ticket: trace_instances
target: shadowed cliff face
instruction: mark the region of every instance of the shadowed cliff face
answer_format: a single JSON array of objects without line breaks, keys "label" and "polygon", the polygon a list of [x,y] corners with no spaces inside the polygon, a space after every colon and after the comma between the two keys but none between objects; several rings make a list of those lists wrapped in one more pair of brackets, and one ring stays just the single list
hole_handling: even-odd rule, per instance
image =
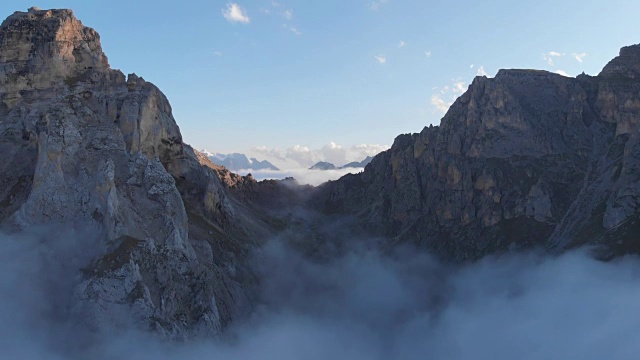
[{"label": "shadowed cliff face", "polygon": [[[111,70],[101,48],[98,34],[78,21],[70,10],[45,10],[31,9],[27,12],[17,12],[5,20],[0,27],[0,154],[0,223],[6,229],[20,230],[42,225],[60,224],[70,228],[92,228],[106,250],[84,270],[82,278],[74,291],[77,305],[73,308],[93,326],[121,321],[111,315],[125,310],[139,327],[153,329],[169,338],[217,335],[231,320],[250,310],[252,278],[243,267],[243,256],[272,232],[271,227],[250,211],[250,206],[233,199],[213,169],[204,166],[192,148],[184,144],[167,100],[156,86],[133,74],[125,77],[119,70]],[[237,177],[236,182],[253,183],[252,179]]]},{"label": "shadowed cliff face", "polygon": [[[82,319],[93,329],[140,327],[174,339],[217,336],[234,321],[249,313],[258,302],[260,284],[266,292],[299,286],[288,282],[270,289],[267,276],[248,266],[250,256],[260,254],[263,242],[277,234],[296,250],[320,262],[330,263],[346,255],[348,239],[384,252],[402,242],[411,242],[449,259],[464,260],[515,247],[546,246],[561,250],[587,242],[609,244],[607,256],[636,249],[639,222],[637,213],[640,190],[640,145],[637,138],[640,119],[640,46],[626,47],[597,77],[568,78],[542,71],[502,69],[494,79],[479,77],[453,105],[438,127],[425,128],[420,134],[400,135],[391,149],[374,158],[363,173],[344,177],[314,190],[297,186],[294,180],[257,182],[250,176],[242,177],[212,163],[183,142],[167,99],[157,87],[134,74],[126,75],[110,68],[96,32],[82,25],[69,10],[31,10],[12,15],[0,25],[0,202],[0,225],[5,232],[61,227],[73,235],[73,242],[61,248],[73,247],[78,258],[69,267],[82,267],[81,275],[63,286],[71,319]],[[289,259],[288,255],[267,263],[274,272]],[[38,236],[37,244],[57,241],[58,236]],[[284,279],[300,270],[283,266]],[[282,300],[279,296],[265,297],[276,305]],[[314,299],[303,298],[300,303],[303,308]],[[362,236],[362,228],[374,236]],[[89,248],[78,252],[79,243]],[[77,271],[65,268],[65,275]]]},{"label": "shadowed cliff face", "polygon": [[350,175],[324,185],[313,199],[313,205],[328,214],[356,214],[362,227],[374,234],[420,244],[446,257],[457,259],[477,258],[491,252],[515,246],[547,246],[561,249],[589,242],[615,243],[614,252],[632,250],[635,240],[623,234],[637,228],[640,188],[639,183],[640,149],[638,126],[640,120],[640,45],[622,48],[619,57],[611,61],[598,76],[565,77],[544,71],[526,70],[500,70],[494,79],[478,76],[469,88],[451,107],[438,127],[430,127],[417,134],[399,136],[390,150],[377,156],[362,174]]}]

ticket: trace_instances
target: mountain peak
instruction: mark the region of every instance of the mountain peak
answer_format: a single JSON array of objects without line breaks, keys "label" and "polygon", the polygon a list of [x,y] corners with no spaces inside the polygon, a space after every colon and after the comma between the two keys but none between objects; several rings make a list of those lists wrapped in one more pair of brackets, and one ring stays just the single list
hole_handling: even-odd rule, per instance
[{"label": "mountain peak", "polygon": [[613,59],[605,66],[599,76],[606,76],[608,77],[618,75],[631,78],[635,78],[640,76],[640,44],[639,44],[622,47],[618,56]]},{"label": "mountain peak", "polygon": [[0,27],[0,74],[0,87],[9,84],[17,84],[20,90],[27,87],[26,82],[37,89],[48,88],[54,83],[60,84],[66,79],[75,78],[89,70],[108,70],[109,66],[107,58],[102,50],[98,33],[94,30],[85,26],[74,16],[73,11],[66,9],[41,10],[33,6],[26,12],[16,12],[3,21]]},{"label": "mountain peak", "polygon": [[336,168],[337,167],[333,164],[328,162],[322,161],[320,161],[309,168],[309,170],[335,170]]}]

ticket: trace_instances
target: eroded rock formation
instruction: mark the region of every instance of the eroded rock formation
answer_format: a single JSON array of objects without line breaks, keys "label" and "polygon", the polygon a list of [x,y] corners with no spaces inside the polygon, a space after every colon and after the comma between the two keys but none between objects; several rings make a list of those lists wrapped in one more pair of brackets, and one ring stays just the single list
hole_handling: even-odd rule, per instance
[{"label": "eroded rock formation", "polygon": [[[331,256],[321,248],[323,242],[334,242],[325,248],[340,248],[340,238],[354,238],[363,228],[387,246],[409,241],[453,260],[471,259],[513,247],[543,246],[560,250],[586,243],[607,243],[614,252],[638,250],[640,187],[640,46],[627,47],[596,76],[565,77],[540,70],[501,70],[494,79],[479,76],[450,109],[438,127],[427,127],[418,134],[399,135],[391,149],[375,157],[363,172],[324,185],[315,191],[297,186],[294,180],[257,182],[250,176],[242,177],[216,165],[184,143],[167,99],[157,87],[140,77],[111,69],[97,33],[77,20],[69,10],[32,10],[15,13],[0,25],[0,221],[3,232],[59,224],[67,227],[94,228],[104,247],[101,256],[85,269],[75,290],[73,312],[92,326],[115,325],[130,322],[173,339],[218,335],[232,321],[251,311],[259,281],[245,265],[251,251],[277,232],[292,237],[295,246],[314,256]],[[338,217],[341,221],[323,227],[322,221]],[[358,219],[354,228],[347,219]]]},{"label": "eroded rock formation", "polygon": [[[197,153],[183,142],[168,101],[157,87],[134,74],[127,76],[111,68],[101,48],[99,35],[76,19],[70,10],[40,10],[33,8],[26,12],[16,12],[4,21],[0,28],[0,219],[4,228],[23,229],[40,225],[95,226],[104,239],[105,255],[84,271],[82,282],[76,289],[77,305],[73,308],[92,324],[115,323],[132,320],[143,328],[150,328],[172,338],[216,335],[234,318],[250,310],[251,276],[243,270],[242,259],[250,248],[268,236],[270,227],[249,212],[248,208],[228,196],[229,188],[239,183],[253,183],[252,179],[234,176],[232,182],[222,184],[215,170],[202,165]],[[220,173],[232,178],[223,168]]]},{"label": "eroded rock formation", "polygon": [[622,48],[619,56],[610,62],[597,77],[582,75],[572,78],[537,70],[500,70],[495,78],[477,77],[466,92],[453,104],[439,126],[424,128],[421,133],[398,136],[391,149],[377,156],[362,174],[349,175],[323,186],[315,198],[315,206],[329,214],[356,214],[361,225],[371,233],[423,245],[444,256],[456,259],[472,259],[507,247],[540,245],[561,249],[590,242],[613,242],[620,247],[634,247],[640,203],[640,132],[640,45]]}]

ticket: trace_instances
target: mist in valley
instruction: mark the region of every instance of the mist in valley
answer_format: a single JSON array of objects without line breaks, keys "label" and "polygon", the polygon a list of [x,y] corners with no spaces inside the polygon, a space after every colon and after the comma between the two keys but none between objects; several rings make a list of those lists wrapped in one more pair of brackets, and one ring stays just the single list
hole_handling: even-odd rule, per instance
[{"label": "mist in valley", "polygon": [[266,180],[280,180],[291,177],[295,179],[298,184],[307,185],[318,186],[328,181],[336,180],[347,174],[355,174],[363,171],[363,168],[353,168],[329,170],[313,170],[298,168],[300,169],[277,170],[279,171],[267,170],[242,170],[237,173],[244,175],[251,174],[257,181]]},{"label": "mist in valley", "polygon": [[[310,259],[281,239],[273,239],[252,255],[252,265],[261,282],[261,300],[250,317],[237,322],[221,338],[172,343],[128,327],[95,329],[86,327],[80,314],[74,311],[73,289],[81,277],[81,272],[103,249],[90,230],[42,229],[27,233],[2,235],[3,250],[0,254],[0,348],[5,359],[394,359],[548,359],[635,359],[640,346],[633,336],[640,328],[640,259],[632,255],[607,262],[592,259],[587,250],[574,251],[558,256],[551,256],[533,251],[492,256],[464,265],[445,264],[424,252],[404,246],[384,255],[374,246],[346,246],[338,255]],[[367,244],[366,239],[357,239],[354,244]]]}]

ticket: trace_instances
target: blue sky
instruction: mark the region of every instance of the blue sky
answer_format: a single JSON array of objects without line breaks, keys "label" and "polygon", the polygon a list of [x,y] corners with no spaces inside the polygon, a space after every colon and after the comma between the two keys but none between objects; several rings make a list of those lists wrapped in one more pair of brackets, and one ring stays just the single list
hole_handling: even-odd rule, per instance
[{"label": "blue sky", "polygon": [[397,134],[420,131],[426,125],[439,123],[447,104],[464,89],[480,71],[492,76],[501,68],[533,68],[561,71],[573,76],[582,72],[596,75],[622,46],[640,42],[640,2],[619,0],[600,1],[556,0],[521,1],[491,0],[484,1],[352,0],[303,1],[289,0],[179,1],[30,1],[14,0],[0,4],[4,17],[34,5],[44,8],[72,8],[85,25],[95,28],[101,34],[103,47],[113,67],[128,73],[134,72],[159,86],[169,99],[186,142],[218,152],[248,152],[259,145],[265,154],[275,148],[282,153],[295,148],[319,149],[332,142],[348,150],[359,144],[390,145]]}]

